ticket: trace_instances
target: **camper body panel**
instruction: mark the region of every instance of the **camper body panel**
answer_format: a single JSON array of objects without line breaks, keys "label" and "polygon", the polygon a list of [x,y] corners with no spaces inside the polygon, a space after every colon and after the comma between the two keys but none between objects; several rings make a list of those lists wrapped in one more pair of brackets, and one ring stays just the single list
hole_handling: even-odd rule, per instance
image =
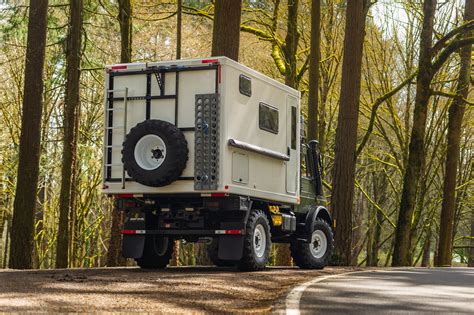
[{"label": "camper body panel", "polygon": [[[295,112],[299,113],[299,92],[227,58],[221,57],[213,59],[200,59],[108,66],[106,95],[110,97],[109,90],[114,90],[113,115],[106,118],[112,118],[111,130],[106,129],[105,141],[112,148],[105,148],[104,164],[112,164],[109,168],[111,176],[107,176],[107,166],[104,165],[105,174],[103,191],[107,194],[205,194],[217,192],[247,196],[281,203],[296,204],[299,196],[299,129],[299,114],[292,127],[291,114],[291,107],[295,107]],[[152,187],[143,185],[135,181],[125,172],[125,184],[120,179],[124,170],[121,165],[124,131],[127,135],[133,127],[146,119],[157,119],[169,122],[181,129],[188,143],[189,154],[186,166],[179,180],[162,187]],[[216,190],[196,190],[194,183],[195,106],[196,95],[218,93],[220,98],[219,182]],[[276,110],[278,118],[277,132],[263,129],[259,120],[261,106],[266,110]],[[288,161],[229,145],[231,139],[289,157]],[[162,93],[157,79],[153,73],[146,73],[147,69],[162,68],[178,69],[186,67],[204,69],[188,71],[170,71],[163,74],[164,87]],[[240,79],[242,75],[250,80],[251,95],[242,94]],[[125,88],[128,88],[127,111],[121,111],[125,106],[123,95]],[[291,147],[292,136],[298,143]],[[147,95],[153,98],[148,101],[142,97]],[[105,106],[107,110],[110,105],[106,98]],[[127,74],[141,71],[145,72],[142,74]],[[111,161],[107,161],[107,156],[111,157]]]}]

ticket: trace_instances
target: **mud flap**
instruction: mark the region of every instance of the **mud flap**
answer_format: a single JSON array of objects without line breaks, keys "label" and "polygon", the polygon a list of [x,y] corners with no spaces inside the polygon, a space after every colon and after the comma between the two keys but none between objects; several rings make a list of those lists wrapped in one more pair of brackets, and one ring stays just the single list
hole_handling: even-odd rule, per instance
[{"label": "mud flap", "polygon": [[[128,258],[141,258],[143,253],[145,242],[145,235],[135,234],[129,235],[123,235],[122,246],[122,253],[123,257]],[[145,221],[145,213],[138,211],[133,211],[133,210],[126,213],[125,216],[124,230],[145,230],[146,226]]]},{"label": "mud flap", "polygon": [[225,235],[219,237],[218,254],[218,258],[222,260],[240,260],[242,257],[244,238],[242,235]]},{"label": "mud flap", "polygon": [[122,253],[123,257],[128,258],[133,258],[137,259],[142,257],[145,241],[145,235],[124,235],[123,237],[122,248]]}]

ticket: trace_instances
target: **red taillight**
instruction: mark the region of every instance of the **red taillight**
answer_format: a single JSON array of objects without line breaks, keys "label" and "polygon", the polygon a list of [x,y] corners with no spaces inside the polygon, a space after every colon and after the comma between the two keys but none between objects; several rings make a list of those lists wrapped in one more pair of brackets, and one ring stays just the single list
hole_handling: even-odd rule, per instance
[{"label": "red taillight", "polygon": [[225,197],[229,195],[226,193],[211,193],[211,197]]},{"label": "red taillight", "polygon": [[204,64],[211,63],[218,63],[218,59],[206,59],[201,61],[203,62],[201,63],[206,63]]},{"label": "red taillight", "polygon": [[243,233],[243,231],[238,229],[233,229],[229,230],[215,230],[215,234],[221,235],[225,234],[226,235],[242,235]]},{"label": "red taillight", "polygon": [[230,235],[238,235],[242,234],[242,230],[225,230],[225,234]]},{"label": "red taillight", "polygon": [[125,235],[129,235],[142,234],[146,234],[146,230],[122,230],[121,233]]},{"label": "red taillight", "polygon": [[121,70],[126,69],[129,67],[125,65],[118,65],[116,66],[112,66],[111,69],[114,70]]},{"label": "red taillight", "polygon": [[116,198],[123,199],[128,198],[132,198],[135,196],[132,194],[120,194],[116,195]]}]

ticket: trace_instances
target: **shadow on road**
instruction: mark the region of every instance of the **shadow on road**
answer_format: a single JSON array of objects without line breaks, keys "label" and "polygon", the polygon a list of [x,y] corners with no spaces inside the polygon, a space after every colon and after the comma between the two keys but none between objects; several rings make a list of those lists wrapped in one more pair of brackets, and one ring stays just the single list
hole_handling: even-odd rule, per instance
[{"label": "shadow on road", "polygon": [[122,312],[161,312],[172,313],[207,312],[217,313],[228,312],[268,312],[273,302],[286,292],[290,287],[323,274],[339,273],[348,270],[340,268],[329,268],[323,271],[310,271],[293,268],[272,268],[262,272],[241,272],[233,268],[199,267],[178,267],[158,271],[133,268],[71,269],[36,271],[8,271],[0,272],[0,282],[3,288],[0,292],[0,311],[27,311],[82,312],[99,311]]}]

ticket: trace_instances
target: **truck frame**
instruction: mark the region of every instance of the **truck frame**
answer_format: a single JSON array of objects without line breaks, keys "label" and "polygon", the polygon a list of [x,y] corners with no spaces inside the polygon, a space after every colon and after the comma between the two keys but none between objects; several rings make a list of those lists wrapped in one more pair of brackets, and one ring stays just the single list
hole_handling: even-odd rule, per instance
[{"label": "truck frame", "polygon": [[328,264],[333,248],[332,219],[326,207],[321,180],[322,165],[317,140],[304,141],[300,113],[300,92],[225,57],[206,58],[149,63],[117,64],[106,67],[103,178],[103,193],[116,197],[117,208],[126,215],[123,230],[123,257],[134,258],[141,268],[165,268],[171,257],[174,240],[182,239],[188,242],[203,242],[208,244],[208,255],[216,266],[237,266],[242,270],[262,270],[268,262],[272,243],[289,243],[294,263],[302,268],[322,268]]}]

